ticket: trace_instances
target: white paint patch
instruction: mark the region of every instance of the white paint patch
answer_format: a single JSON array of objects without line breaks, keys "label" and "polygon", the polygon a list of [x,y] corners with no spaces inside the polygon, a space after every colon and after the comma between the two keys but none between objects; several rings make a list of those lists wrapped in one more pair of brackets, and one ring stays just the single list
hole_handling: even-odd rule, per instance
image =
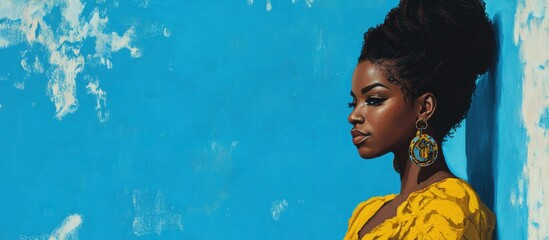
[{"label": "white paint patch", "polygon": [[522,177],[519,178],[517,184],[518,193],[512,189],[510,199],[512,205],[514,206],[518,206],[522,207],[524,203],[524,186],[525,188],[524,176],[527,176],[527,170],[526,166],[524,166],[522,174]]},{"label": "white paint patch", "polygon": [[[20,1],[6,0],[0,6],[0,49],[10,47],[22,43],[27,43],[29,52],[34,51],[45,51],[35,55],[46,57],[42,60],[49,63],[50,68],[46,72],[38,56],[32,65],[24,55],[20,65],[28,73],[48,73],[49,81],[47,85],[48,94],[56,109],[56,117],[60,120],[68,114],[77,110],[78,106],[76,95],[76,88],[77,78],[86,65],[86,61],[80,50],[85,44],[92,43],[91,47],[95,52],[92,57],[109,69],[112,68],[111,54],[124,49],[128,49],[132,57],[141,57],[141,50],[132,45],[135,30],[130,28],[121,36],[116,32],[107,31],[108,18],[105,13],[96,8],[92,10],[89,19],[82,15],[85,5],[79,0]],[[51,27],[50,19],[60,20],[57,27]],[[54,9],[60,9],[61,16],[51,16]],[[40,48],[32,47],[40,44]],[[91,39],[96,41],[85,41]]]},{"label": "white paint patch", "polygon": [[134,235],[139,236],[155,234],[160,236],[165,229],[173,229],[183,231],[183,226],[181,214],[174,214],[167,211],[166,208],[165,198],[161,192],[157,190],[156,194],[151,194],[147,191],[135,189],[133,192],[132,202],[134,207],[135,214],[132,225]]},{"label": "white paint patch", "polygon": [[28,55],[28,51],[23,51],[21,54],[21,58],[20,64],[23,69],[26,73],[24,79],[26,80],[30,75],[34,73],[39,74],[44,73],[44,70],[42,65],[38,57],[39,56],[35,56],[34,61],[30,60],[27,56]]},{"label": "white paint patch", "polygon": [[144,8],[148,8],[150,5],[149,1],[147,0],[142,1],[139,5],[139,7]]},{"label": "white paint patch", "polygon": [[13,86],[18,90],[24,90],[25,88],[25,83],[23,82],[14,82]]},{"label": "white paint patch", "polygon": [[171,36],[171,32],[168,28],[164,28],[163,31],[163,33],[164,37],[169,38]]},{"label": "white paint patch", "polygon": [[548,71],[549,65],[549,7],[547,1],[531,0],[518,0],[517,9],[515,14],[514,35],[514,43],[520,48],[520,57],[524,67],[523,80],[523,94],[522,115],[528,138],[527,161],[522,177],[527,178],[527,198],[529,222],[528,227],[528,239],[549,239],[549,187],[546,174],[549,170],[548,160],[549,156],[549,130],[540,125],[543,113],[549,106],[549,75]]},{"label": "white paint patch", "polygon": [[49,236],[48,235],[34,236],[25,236],[23,235],[18,237],[18,240],[48,240]]},{"label": "white paint patch", "polygon": [[267,0],[266,3],[266,11],[269,12],[272,10],[272,5],[270,0]]},{"label": "white paint patch", "polygon": [[74,240],[78,239],[77,235],[77,231],[79,227],[80,227],[83,221],[81,216],[77,214],[73,214],[73,215],[68,216],[58,228],[54,230],[52,234],[50,235],[48,239],[51,240],[66,240],[64,239],[70,240]]},{"label": "white paint patch", "polygon": [[270,210],[272,217],[273,220],[278,221],[280,217],[280,215],[284,212],[286,208],[289,204],[287,200],[283,199],[284,200],[278,200],[272,203],[271,209]]},{"label": "white paint patch", "polygon": [[104,109],[107,105],[107,99],[106,97],[107,93],[100,88],[99,87],[99,81],[96,79],[92,79],[91,77],[87,77],[88,81],[89,81],[87,86],[86,87],[88,94],[93,94],[96,98],[96,105],[95,109],[97,112],[98,120],[102,123],[106,122],[108,120],[109,116],[109,112]]},{"label": "white paint patch", "polygon": [[35,56],[35,60],[33,64],[33,69],[32,67],[33,72],[38,73],[44,73],[44,69],[38,57],[39,56]]},{"label": "white paint patch", "polygon": [[317,51],[319,51],[323,50],[324,45],[323,40],[323,30],[321,27],[319,34],[319,40],[317,46]]},{"label": "white paint patch", "polygon": [[517,195],[515,191],[513,189],[510,194],[510,199],[509,199],[511,203],[513,206],[517,206]]},{"label": "white paint patch", "polygon": [[[7,20],[4,22],[0,23],[0,49],[9,47],[14,45],[20,43],[24,42],[26,39],[26,35],[21,31],[17,25],[14,20]],[[1,5],[0,8],[1,12],[3,7]],[[2,5],[6,3],[2,2]]]},{"label": "white paint patch", "polygon": [[[266,11],[269,12],[272,10],[272,5],[271,0],[266,0]],[[315,0],[305,0],[305,3],[308,8],[312,8],[314,1]],[[254,1],[255,0],[247,0],[247,4],[251,6],[253,5]],[[291,4],[295,4],[294,5],[300,0],[291,0]]]},{"label": "white paint patch", "polygon": [[140,32],[142,36],[152,37],[156,37],[159,35],[166,37],[170,37],[172,33],[170,29],[165,26],[165,25],[157,23],[146,23],[148,24],[144,24],[140,25]]},{"label": "white paint patch", "polygon": [[322,64],[322,60],[325,59],[326,52],[325,47],[323,30],[321,27],[320,29],[316,28],[315,30],[315,34],[318,34],[318,43],[317,43],[314,55],[314,63],[313,61],[314,67],[313,66],[314,71],[314,75],[316,76],[321,73],[322,69],[323,71]]},{"label": "white paint patch", "polygon": [[23,58],[20,63],[20,64],[23,69],[24,70],[28,73],[32,71],[31,70],[28,63],[26,58]]}]

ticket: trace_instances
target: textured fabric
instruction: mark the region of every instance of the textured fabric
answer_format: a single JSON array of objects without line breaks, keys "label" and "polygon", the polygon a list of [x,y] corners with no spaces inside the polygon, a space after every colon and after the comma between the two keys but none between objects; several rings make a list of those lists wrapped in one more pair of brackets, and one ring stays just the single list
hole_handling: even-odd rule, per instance
[{"label": "textured fabric", "polygon": [[[481,201],[470,185],[463,180],[456,178],[447,178],[426,188],[409,195],[408,199],[398,207],[396,216],[385,221],[364,236],[361,240],[372,239],[491,239],[495,224],[495,216]],[[385,196],[372,198],[359,204],[355,209],[349,221],[349,227],[344,240],[358,240],[358,233],[364,225],[385,203],[393,199],[396,195],[392,194]]]}]

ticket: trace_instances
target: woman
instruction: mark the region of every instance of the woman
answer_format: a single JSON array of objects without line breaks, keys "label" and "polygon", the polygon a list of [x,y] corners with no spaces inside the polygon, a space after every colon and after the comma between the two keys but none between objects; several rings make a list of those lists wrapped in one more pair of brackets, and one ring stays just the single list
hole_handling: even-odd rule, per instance
[{"label": "woman", "polygon": [[353,142],[362,158],[374,158],[390,152],[394,154],[393,166],[400,175],[401,189],[399,194],[375,197],[359,204],[353,212],[345,239],[491,239],[496,217],[482,202],[469,184],[453,175],[446,164],[441,145],[447,136],[457,128],[466,115],[469,108],[477,77],[486,72],[491,65],[495,52],[495,37],[482,0],[401,0],[400,4],[389,12],[382,24],[368,30],[364,37],[364,43],[358,64],[353,75],[351,93],[353,101],[350,105],[353,109],[348,118],[353,127],[351,131]]}]

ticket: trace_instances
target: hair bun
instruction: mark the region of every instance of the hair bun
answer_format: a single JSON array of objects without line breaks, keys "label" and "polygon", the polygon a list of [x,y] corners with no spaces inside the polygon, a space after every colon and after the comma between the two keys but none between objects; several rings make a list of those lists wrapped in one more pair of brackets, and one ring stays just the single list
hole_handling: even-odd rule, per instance
[{"label": "hair bun", "polygon": [[398,6],[389,12],[382,26],[386,38],[395,50],[405,55],[407,51],[423,51],[428,56],[440,59],[443,64],[453,66],[477,75],[484,73],[490,66],[493,58],[495,41],[493,30],[489,20],[486,15],[483,2],[476,0],[402,0]]}]

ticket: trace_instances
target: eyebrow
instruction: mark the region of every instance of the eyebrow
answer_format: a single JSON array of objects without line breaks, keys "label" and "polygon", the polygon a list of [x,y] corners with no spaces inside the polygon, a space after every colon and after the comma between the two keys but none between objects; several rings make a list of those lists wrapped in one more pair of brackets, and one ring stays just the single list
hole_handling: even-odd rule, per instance
[{"label": "eyebrow", "polygon": [[[374,88],[378,87],[382,87],[388,89],[390,89],[384,85],[380,83],[375,83],[373,84],[372,84],[361,89],[361,93],[364,94],[373,89]],[[353,92],[352,91],[350,92],[351,96],[355,96]]]}]

